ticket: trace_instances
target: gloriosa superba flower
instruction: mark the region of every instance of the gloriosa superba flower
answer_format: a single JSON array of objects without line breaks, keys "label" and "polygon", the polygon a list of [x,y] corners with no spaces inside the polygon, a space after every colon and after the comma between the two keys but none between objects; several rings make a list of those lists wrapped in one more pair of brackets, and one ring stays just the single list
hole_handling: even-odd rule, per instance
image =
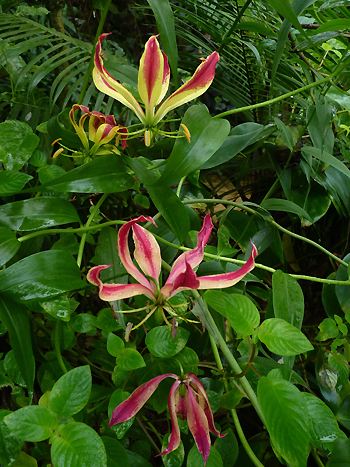
[{"label": "gloriosa superba flower", "polygon": [[[233,286],[255,267],[255,258],[258,253],[256,246],[252,243],[252,249],[249,258],[243,266],[236,271],[213,275],[197,276],[195,270],[203,260],[205,247],[209,239],[213,226],[210,215],[207,214],[203,221],[202,227],[197,236],[197,244],[194,249],[184,252],[175,260],[165,284],[161,287],[159,281],[162,260],[159,245],[152,233],[139,225],[140,222],[149,222],[156,225],[153,219],[148,216],[140,216],[127,222],[118,231],[118,251],[121,262],[128,273],[135,279],[137,283],[122,284],[104,283],[100,277],[100,273],[112,265],[99,265],[90,269],[87,276],[89,282],[99,287],[99,297],[106,301],[114,301],[133,297],[139,295],[144,295],[151,300],[151,306],[143,309],[151,309],[147,315],[134,329],[144,323],[152,313],[158,309],[164,310],[173,316],[173,309],[167,300],[185,290],[224,288]],[[129,236],[131,230],[134,242],[134,258],[138,267],[134,263],[131,257],[129,246]]]},{"label": "gloriosa superba flower", "polygon": [[159,455],[166,455],[178,448],[181,442],[179,426],[177,416],[187,420],[188,427],[194,439],[205,464],[209,456],[211,445],[210,432],[219,437],[223,437],[216,428],[214,422],[213,415],[206,392],[201,382],[195,374],[189,373],[182,378],[172,373],[168,373],[156,377],[141,385],[123,402],[116,407],[113,412],[109,424],[111,427],[115,425],[129,420],[135,416],[153,394],[163,380],[171,377],[175,380],[170,389],[168,399],[168,408],[170,416],[171,426],[171,433],[168,441],[168,445]]},{"label": "gloriosa superba flower", "polygon": [[[94,62],[93,79],[96,87],[102,92],[112,97],[133,111],[143,125],[144,138],[146,146],[150,145],[157,125],[168,112],[202,95],[211,84],[214,78],[216,65],[219,59],[219,54],[214,52],[201,62],[190,79],[163,101],[169,87],[170,71],[167,56],[161,51],[156,35],[151,36],[145,44],[145,49],[141,57],[138,75],[138,94],[144,106],[143,109],[135,96],[106,70],[104,66],[102,48],[102,42],[111,33],[103,33],[99,38],[96,46]],[[183,124],[182,128],[187,139],[190,139],[188,130]],[[166,131],[161,134],[166,135]]]},{"label": "gloriosa superba flower", "polygon": [[[117,147],[120,142],[123,149],[126,145],[127,130],[126,127],[117,124],[114,115],[106,115],[96,110],[90,111],[88,107],[83,105],[74,104],[69,113],[69,119],[77,135],[81,142],[83,147],[83,151],[78,151],[68,148],[62,144],[57,139],[54,143],[59,142],[61,147],[53,154],[54,159],[66,151],[70,154],[64,154],[74,158],[81,158],[85,163],[95,156],[106,155],[113,153],[119,155],[120,153]],[[76,112],[80,111],[81,115],[78,122],[76,118]]]}]

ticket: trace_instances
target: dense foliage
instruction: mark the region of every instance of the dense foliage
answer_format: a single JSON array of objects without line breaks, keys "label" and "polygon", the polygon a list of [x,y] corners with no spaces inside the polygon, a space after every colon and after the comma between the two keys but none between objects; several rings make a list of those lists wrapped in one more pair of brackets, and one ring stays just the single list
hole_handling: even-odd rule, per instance
[{"label": "dense foliage", "polygon": [[347,0],[156,0],[12,1],[0,2],[0,267],[0,397],[0,464],[6,466],[182,466],[348,466],[350,457],[350,385],[349,381],[350,271],[349,235],[350,195],[350,109],[349,48],[350,12]]}]

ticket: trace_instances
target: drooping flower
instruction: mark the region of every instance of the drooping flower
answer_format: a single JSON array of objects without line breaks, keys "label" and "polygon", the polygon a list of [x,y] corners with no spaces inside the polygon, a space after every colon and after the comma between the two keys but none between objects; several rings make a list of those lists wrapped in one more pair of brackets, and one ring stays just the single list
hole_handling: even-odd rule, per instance
[{"label": "drooping flower", "polygon": [[[155,225],[153,218],[146,216],[140,216],[126,223],[118,231],[118,250],[121,262],[126,270],[138,283],[120,284],[104,283],[100,278],[101,271],[110,267],[112,265],[101,265],[91,268],[87,276],[89,282],[99,287],[99,295],[102,300],[111,301],[128,298],[138,295],[145,295],[157,304],[161,305],[168,299],[182,291],[192,289],[207,289],[231,287],[239,281],[254,268],[255,264],[254,260],[258,253],[257,249],[253,243],[250,257],[242,267],[235,271],[221,274],[204,276],[197,276],[195,270],[204,258],[204,249],[209,239],[213,226],[210,215],[206,215],[201,229],[197,236],[197,244],[194,249],[184,252],[175,260],[165,284],[160,288],[159,279],[161,268],[161,257],[159,244],[151,233],[139,225],[140,222],[150,222]],[[134,244],[134,258],[138,266],[132,260],[128,243],[129,235],[132,229]]]},{"label": "drooping flower", "polygon": [[180,431],[177,417],[187,420],[188,427],[194,439],[205,464],[209,456],[211,445],[210,432],[219,437],[223,437],[215,426],[212,412],[207,395],[203,386],[199,379],[193,373],[189,373],[182,378],[172,373],[168,373],[156,377],[138,387],[127,399],[116,407],[113,412],[109,424],[111,427],[117,424],[129,420],[137,414],[156,390],[161,382],[167,378],[172,378],[175,380],[170,389],[168,399],[168,407],[171,423],[171,432],[167,448],[162,451],[159,455],[166,455],[178,448],[180,444]]},{"label": "drooping flower", "polygon": [[[84,149],[80,152],[71,150],[60,144],[61,148],[56,151],[53,157],[56,157],[66,149],[73,153],[73,157],[81,157],[84,159],[88,159],[94,156],[110,154],[111,153],[120,154],[117,146],[121,140],[121,147],[125,149],[126,143],[127,128],[117,124],[113,115],[106,115],[98,111],[90,111],[88,107],[83,105],[74,104],[69,113],[69,118],[74,129],[82,144]],[[81,110],[81,115],[78,121],[76,119],[76,112]],[[114,145],[111,141],[115,139]],[[87,120],[88,124],[86,125]]]},{"label": "drooping flower", "polygon": [[165,115],[172,110],[202,95],[212,83],[215,75],[215,68],[219,58],[219,54],[214,52],[203,60],[189,80],[162,102],[167,92],[169,86],[170,70],[167,57],[161,50],[156,36],[151,36],[145,45],[145,49],[141,57],[138,75],[138,93],[143,104],[143,109],[132,93],[108,72],[104,66],[102,50],[102,41],[111,33],[105,33],[99,36],[95,51],[93,78],[96,87],[102,92],[112,97],[133,111],[144,126],[145,145],[150,145],[154,128]]}]

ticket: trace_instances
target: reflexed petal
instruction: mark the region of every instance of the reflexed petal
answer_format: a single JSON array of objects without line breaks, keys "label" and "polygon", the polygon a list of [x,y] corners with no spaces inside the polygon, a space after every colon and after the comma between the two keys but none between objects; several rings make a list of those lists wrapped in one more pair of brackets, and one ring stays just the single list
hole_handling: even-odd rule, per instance
[{"label": "reflexed petal", "polygon": [[230,287],[234,285],[238,282],[255,267],[255,258],[258,254],[258,250],[254,244],[252,244],[252,249],[250,257],[244,265],[239,269],[235,271],[227,273],[215,275],[205,276],[198,277],[199,283],[199,289],[204,289],[223,288]]},{"label": "reflexed petal", "polygon": [[162,53],[156,36],[151,36],[149,40],[146,43],[144,52],[141,57],[140,62],[138,76],[138,88],[139,94],[146,107],[146,119],[148,115],[153,116],[154,108],[160,97],[163,91],[164,63],[164,58]]},{"label": "reflexed petal", "polygon": [[106,144],[110,142],[117,134],[119,130],[119,126],[113,126],[106,123],[99,125],[94,138],[92,141],[98,144],[98,145],[102,144]]},{"label": "reflexed petal", "polygon": [[211,84],[214,78],[216,65],[220,57],[217,52],[214,52],[204,60],[198,67],[192,77],[164,101],[156,112],[155,119],[155,123],[159,122],[165,115],[167,113],[177,107],[196,98],[205,92]]},{"label": "reflexed petal", "polygon": [[138,295],[145,295],[154,301],[154,296],[152,290],[139,284],[117,284],[103,283],[99,276],[101,271],[110,267],[110,265],[101,265],[91,268],[87,275],[87,280],[94,285],[99,286],[99,296],[102,300],[107,301],[112,301],[119,300],[132,297]]},{"label": "reflexed petal", "polygon": [[142,227],[135,223],[132,228],[133,230],[133,237],[135,245],[134,256],[141,269],[146,275],[152,277],[157,284],[161,269],[161,257],[160,248],[156,240],[152,234]]},{"label": "reflexed petal", "polygon": [[197,446],[199,452],[202,456],[204,463],[206,463],[210,453],[211,442],[209,432],[209,428],[207,418],[202,408],[198,403],[192,388],[187,384],[187,389],[185,397],[187,409],[187,421],[189,429],[192,434]]},{"label": "reflexed petal", "polygon": [[118,250],[120,259],[127,272],[131,275],[142,285],[151,290],[155,289],[150,282],[138,269],[134,264],[131,258],[128,243],[129,232],[133,225],[139,222],[151,222],[155,225],[154,221],[151,217],[147,216],[139,216],[123,225],[119,230],[118,235]]},{"label": "reflexed petal", "polygon": [[185,270],[176,275],[172,283],[168,280],[162,288],[160,292],[165,298],[169,298],[180,292],[184,290],[194,289],[198,289],[199,285],[199,281],[195,273],[190,265],[189,265],[185,259]]},{"label": "reflexed petal", "polygon": [[167,373],[156,377],[138,387],[127,399],[116,407],[113,412],[109,424],[109,426],[124,422],[136,415],[136,414],[144,405],[152,395],[163,380],[169,377],[177,379],[176,375],[171,373]]},{"label": "reflexed petal", "polygon": [[168,288],[173,288],[178,276],[184,273],[188,267],[188,266],[193,269],[199,265],[203,258],[204,252],[204,248],[208,241],[213,227],[213,225],[209,214],[207,214],[203,221],[202,227],[197,237],[197,246],[191,250],[181,254],[174,263],[171,270],[168,278],[163,288],[164,288],[167,292]]},{"label": "reflexed petal", "polygon": [[[84,129],[84,123],[89,114],[89,108],[85,106],[77,104],[74,104],[71,109],[69,113],[69,118],[73,127],[74,127],[76,133],[85,148],[89,148],[89,144],[87,136]],[[83,114],[80,118],[79,120],[79,124],[77,124],[75,117],[75,112],[80,109]]]},{"label": "reflexed petal", "polygon": [[197,376],[190,372],[187,376],[190,383],[195,387],[196,391],[200,393],[205,402],[204,412],[205,412],[207,419],[210,432],[211,432],[215,435],[221,438],[222,438],[226,435],[221,435],[221,433],[215,427],[213,415],[209,402],[206,392],[201,382],[197,377]]},{"label": "reflexed petal", "polygon": [[163,77],[162,84],[162,90],[158,100],[156,103],[156,105],[160,103],[163,99],[168,91],[170,78],[170,69],[167,56],[164,52],[162,52],[164,61]]},{"label": "reflexed petal", "polygon": [[112,77],[104,67],[102,53],[102,41],[110,34],[101,34],[96,45],[94,60],[93,79],[96,87],[102,92],[114,98],[132,110],[143,123],[144,120],[144,113],[140,105],[132,94],[117,80]]},{"label": "reflexed petal", "polygon": [[159,455],[165,455],[177,449],[180,444],[181,439],[180,435],[180,431],[177,418],[177,412],[176,395],[178,388],[182,381],[175,381],[170,390],[168,398],[168,408],[170,416],[172,430],[169,438],[169,442],[167,447]]}]

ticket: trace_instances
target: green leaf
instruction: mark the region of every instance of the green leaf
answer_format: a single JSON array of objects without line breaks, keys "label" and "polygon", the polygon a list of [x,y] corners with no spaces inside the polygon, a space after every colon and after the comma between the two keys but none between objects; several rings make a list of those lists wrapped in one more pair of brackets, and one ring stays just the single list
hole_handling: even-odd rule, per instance
[{"label": "green leaf", "polygon": [[0,161],[3,162],[5,169],[10,170],[18,170],[22,168],[24,164],[28,161],[37,146],[39,142],[39,138],[35,135],[30,127],[27,123],[13,120],[9,120],[4,122],[0,123]]},{"label": "green leaf", "polygon": [[11,464],[11,467],[38,467],[38,464],[36,459],[23,451],[21,451],[16,459],[14,463]]},{"label": "green leaf", "polygon": [[4,292],[16,300],[25,301],[51,298],[66,292],[82,288],[83,284],[80,278],[80,272],[78,267],[72,256],[65,252],[60,250],[52,250],[40,252],[25,258],[12,265],[5,270],[0,272],[0,292]]},{"label": "green leaf", "polygon": [[211,447],[210,454],[205,465],[196,445],[194,445],[191,449],[188,454],[187,460],[186,467],[224,467],[224,465],[220,453],[216,450],[214,446]]},{"label": "green leaf", "polygon": [[215,448],[221,456],[223,463],[224,467],[233,467],[236,463],[239,453],[239,447],[237,439],[235,435],[230,428],[225,434],[225,438],[217,438],[214,444]]},{"label": "green leaf", "polygon": [[273,8],[282,16],[288,20],[291,24],[298,29],[300,26],[297,16],[294,10],[290,1],[291,0],[285,0],[281,2],[280,0],[268,0],[268,1]]},{"label": "green leaf", "polygon": [[77,422],[70,422],[59,427],[55,432],[51,439],[51,460],[55,467],[85,467],[89,466],[100,467],[107,467],[107,457],[103,442],[96,432],[86,424]]},{"label": "green leaf", "polygon": [[25,173],[16,171],[12,171],[8,170],[9,171],[0,171],[0,196],[6,196],[10,195],[15,194],[20,191],[21,191],[28,181],[32,179],[33,177]]},{"label": "green leaf", "polygon": [[130,348],[125,348],[118,353],[117,358],[117,363],[118,369],[126,371],[130,371],[138,369],[146,366],[145,362],[141,354],[137,350]]},{"label": "green leaf", "polygon": [[134,187],[135,183],[132,177],[128,172],[121,158],[113,156],[107,156],[99,157],[88,163],[78,167],[57,178],[53,181],[48,182],[44,187],[60,192],[67,192],[90,193],[100,192],[107,193],[122,192]]},{"label": "green leaf", "polygon": [[57,417],[45,407],[37,406],[26,406],[8,415],[4,419],[4,421],[14,435],[19,439],[23,441],[38,442],[49,438],[52,434],[57,424]]},{"label": "green leaf", "polygon": [[220,148],[202,165],[202,169],[206,169],[215,167],[229,161],[246,148],[251,145],[267,136],[267,132],[272,131],[272,128],[252,122],[246,122],[236,126],[231,130],[229,135],[224,141]]},{"label": "green leaf", "polygon": [[25,231],[35,230],[39,228],[51,227],[56,225],[79,222],[79,218],[75,209],[71,203],[63,199],[50,197],[33,198],[22,201],[18,201],[6,204],[0,207],[0,224],[4,225],[14,230]]},{"label": "green leaf", "polygon": [[30,393],[33,393],[33,385],[35,374],[35,362],[32,347],[31,330],[29,316],[26,309],[8,297],[4,297],[0,294],[0,319],[5,325],[9,333],[10,343],[13,350],[18,367]]},{"label": "green leaf", "polygon": [[102,440],[104,444],[107,456],[108,467],[120,467],[121,465],[124,467],[131,467],[131,464],[129,463],[127,451],[121,443],[121,442],[114,438],[103,436]]},{"label": "green leaf", "polygon": [[13,461],[17,458],[19,452],[22,446],[23,442],[17,439],[11,432],[7,426],[3,421],[0,421],[0,463],[5,466],[12,465]]},{"label": "green leaf", "polygon": [[312,147],[304,146],[301,151],[303,155],[310,156],[314,157],[328,166],[330,166],[336,169],[343,174],[348,178],[350,178],[350,171],[344,163],[337,158],[330,154],[317,148]]},{"label": "green leaf", "polygon": [[258,401],[264,416],[265,424],[269,433],[274,450],[283,457],[287,464],[292,467],[306,467],[310,448],[309,445],[311,441],[309,431],[310,423],[308,418],[304,399],[298,389],[291,383],[283,379],[275,379],[265,376],[259,379],[257,393]]},{"label": "green leaf", "polygon": [[239,294],[229,294],[222,291],[211,291],[206,292],[204,296],[206,302],[216,311],[229,320],[231,326],[240,337],[246,337],[252,334],[257,326],[259,326],[260,320],[260,315],[254,303],[246,296]]},{"label": "green leaf", "polygon": [[318,335],[316,337],[317,340],[322,341],[337,337],[339,333],[339,330],[335,321],[331,318],[324,318],[326,319],[322,320],[320,324],[318,325],[319,331]]},{"label": "green leaf", "polygon": [[308,416],[311,422],[311,436],[314,446],[318,448],[329,449],[331,444],[338,438],[342,438],[346,436],[340,430],[335,416],[331,410],[322,400],[310,393],[303,392],[301,394],[304,400]]},{"label": "green leaf", "polygon": [[350,439],[339,439],[335,441],[333,448],[333,452],[331,455],[327,464],[327,467],[347,467],[349,463],[350,455]]},{"label": "green leaf", "polygon": [[295,203],[291,201],[283,199],[270,198],[265,200],[261,203],[261,207],[267,210],[272,211],[278,211],[292,213],[298,215],[302,219],[306,219],[310,222],[312,222],[310,216],[305,210]]},{"label": "green leaf", "polygon": [[304,315],[304,299],[302,290],[297,281],[289,275],[279,270],[273,273],[272,280],[273,304],[275,317],[283,319],[299,329],[301,329]]},{"label": "green leaf", "polygon": [[156,21],[158,30],[160,34],[160,38],[161,44],[168,58],[174,80],[177,81],[178,53],[176,38],[174,18],[173,12],[170,4],[168,0],[147,0],[153,11]]},{"label": "green leaf", "polygon": [[115,357],[117,357],[120,352],[124,350],[125,346],[124,341],[119,337],[112,333],[109,333],[107,339],[107,350],[109,354]]},{"label": "green leaf", "polygon": [[176,328],[176,333],[173,337],[171,329],[167,326],[159,326],[155,327],[148,332],[146,336],[145,342],[149,351],[156,357],[165,358],[169,358],[174,356],[180,352],[185,346],[187,342],[190,335],[189,331],[182,328]]},{"label": "green leaf", "polygon": [[20,247],[21,243],[18,241],[16,236],[14,232],[6,227],[0,227],[0,266],[2,266],[14,256],[17,252]]},{"label": "green leaf", "polygon": [[188,128],[191,134],[191,143],[187,142],[186,137],[176,140],[173,150],[165,164],[165,169],[161,177],[160,182],[169,185],[178,182],[184,176],[201,168],[222,145],[230,130],[230,123],[226,120],[211,117],[206,107],[202,105],[196,105],[189,108],[186,112],[182,121]]},{"label": "green leaf", "polygon": [[258,330],[258,339],[265,344],[270,351],[278,355],[287,356],[292,356],[312,350],[313,346],[300,330],[283,319],[275,318],[271,318],[265,320],[260,326]]},{"label": "green leaf", "polygon": [[[335,290],[336,296],[342,309],[344,313],[350,312],[350,294],[349,287],[345,286],[335,286]],[[337,270],[336,277],[337,280],[348,280],[350,275],[349,268],[342,265],[340,265]],[[348,264],[350,260],[350,254],[348,254],[343,258]]]},{"label": "green leaf", "polygon": [[[164,466],[167,467],[182,467],[184,461],[185,453],[184,447],[182,442],[180,442],[180,445],[175,450],[164,456],[162,456],[162,461]],[[168,445],[168,443],[169,437],[164,435],[162,445],[162,450],[166,449]]]},{"label": "green leaf", "polygon": [[90,367],[86,365],[72,369],[61,377],[54,385],[50,393],[48,406],[50,410],[54,411],[61,416],[68,417],[74,415],[83,409],[89,400],[92,384]]}]

